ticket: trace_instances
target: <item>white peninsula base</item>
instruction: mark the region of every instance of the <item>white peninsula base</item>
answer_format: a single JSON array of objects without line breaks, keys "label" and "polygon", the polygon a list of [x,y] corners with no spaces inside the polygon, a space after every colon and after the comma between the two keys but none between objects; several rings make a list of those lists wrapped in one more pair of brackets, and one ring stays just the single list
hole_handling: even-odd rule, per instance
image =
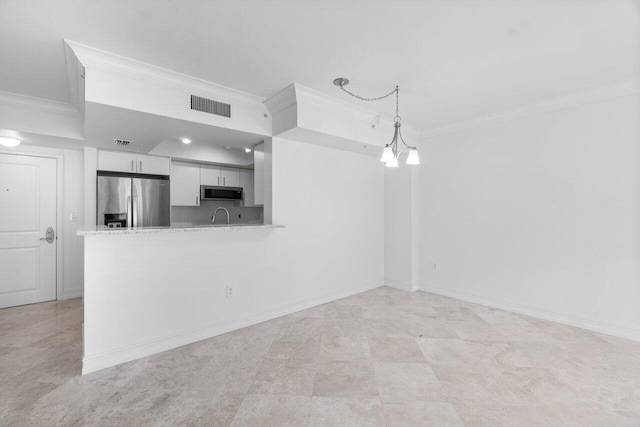
[{"label": "white peninsula base", "polygon": [[[354,253],[348,258],[332,258],[332,264],[327,268],[326,256],[318,253],[315,242],[302,241],[287,228],[276,229],[282,226],[205,228],[188,230],[171,229],[106,231],[89,229],[78,233],[85,236],[85,309],[83,374],[177,347],[381,286],[381,271],[372,271],[370,259],[377,253]],[[227,297],[228,286],[233,287],[232,297]]]}]

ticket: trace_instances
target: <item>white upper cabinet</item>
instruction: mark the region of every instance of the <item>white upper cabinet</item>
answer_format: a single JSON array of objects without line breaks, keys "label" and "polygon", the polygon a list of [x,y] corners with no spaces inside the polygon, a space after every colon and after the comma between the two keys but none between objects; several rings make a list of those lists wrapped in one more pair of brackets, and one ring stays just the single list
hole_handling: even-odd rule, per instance
[{"label": "white upper cabinet", "polygon": [[136,154],[132,153],[109,151],[99,151],[98,160],[98,170],[106,171],[123,172],[136,173]]},{"label": "white upper cabinet", "polygon": [[232,187],[240,187],[240,170],[237,168],[224,167],[209,165],[201,165],[200,174],[200,179],[201,185],[221,186]]},{"label": "white upper cabinet", "polygon": [[171,206],[200,206],[200,185],[214,186],[239,187],[244,188],[244,206],[254,206],[254,175],[252,170],[229,167],[224,167],[207,164],[203,164],[175,161],[171,162]]},{"label": "white upper cabinet", "polygon": [[100,150],[98,156],[98,170],[107,171],[131,173],[138,173],[158,175],[170,175],[170,159],[167,157],[154,156],[124,152],[106,151]]},{"label": "white upper cabinet", "polygon": [[228,187],[240,187],[240,169],[236,168],[221,167],[221,185]]},{"label": "white upper cabinet", "polygon": [[222,185],[221,172],[219,166],[215,166],[202,164],[200,167],[200,185],[220,186]]},{"label": "white upper cabinet", "polygon": [[200,165],[189,163],[173,162],[171,165],[171,176],[170,180],[171,186],[171,206],[199,206],[200,202]]},{"label": "white upper cabinet", "polygon": [[255,204],[254,197],[254,170],[248,170],[242,169],[239,171],[240,175],[240,187],[243,188],[243,194],[244,206],[252,206]]},{"label": "white upper cabinet", "polygon": [[144,155],[138,154],[136,159],[137,165],[137,172],[139,173],[159,175],[170,175],[170,159],[167,157]]}]

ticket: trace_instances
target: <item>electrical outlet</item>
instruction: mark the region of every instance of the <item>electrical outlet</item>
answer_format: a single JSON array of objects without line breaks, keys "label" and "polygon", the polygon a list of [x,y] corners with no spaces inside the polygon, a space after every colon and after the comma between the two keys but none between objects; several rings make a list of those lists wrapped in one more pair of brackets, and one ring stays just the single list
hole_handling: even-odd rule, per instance
[{"label": "electrical outlet", "polygon": [[226,289],[226,298],[228,299],[232,297],[233,295],[233,287],[231,286],[227,286]]},{"label": "electrical outlet", "polygon": [[69,221],[72,222],[77,222],[78,220],[78,214],[77,212],[73,212],[69,214]]}]

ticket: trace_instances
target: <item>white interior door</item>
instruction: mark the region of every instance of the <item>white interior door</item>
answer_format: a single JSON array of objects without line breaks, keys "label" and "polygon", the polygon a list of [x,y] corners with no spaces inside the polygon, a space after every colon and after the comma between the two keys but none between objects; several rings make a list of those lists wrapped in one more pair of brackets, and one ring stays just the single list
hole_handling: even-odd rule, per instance
[{"label": "white interior door", "polygon": [[26,156],[0,154],[0,308],[52,300],[56,300],[56,256],[57,240],[55,236],[56,231],[56,159]]}]

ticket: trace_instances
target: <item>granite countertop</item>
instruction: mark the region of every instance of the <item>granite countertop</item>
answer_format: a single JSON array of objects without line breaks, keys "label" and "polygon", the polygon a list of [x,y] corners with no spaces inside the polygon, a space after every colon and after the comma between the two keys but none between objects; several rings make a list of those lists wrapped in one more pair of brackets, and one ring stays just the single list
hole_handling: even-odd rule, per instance
[{"label": "granite countertop", "polygon": [[170,226],[146,227],[122,228],[108,228],[104,226],[91,226],[79,227],[77,231],[77,235],[82,236],[107,235],[130,234],[169,233],[182,232],[212,231],[213,230],[235,230],[258,229],[267,229],[284,228],[284,225],[272,224],[214,224],[197,225],[187,224],[175,224]]}]

